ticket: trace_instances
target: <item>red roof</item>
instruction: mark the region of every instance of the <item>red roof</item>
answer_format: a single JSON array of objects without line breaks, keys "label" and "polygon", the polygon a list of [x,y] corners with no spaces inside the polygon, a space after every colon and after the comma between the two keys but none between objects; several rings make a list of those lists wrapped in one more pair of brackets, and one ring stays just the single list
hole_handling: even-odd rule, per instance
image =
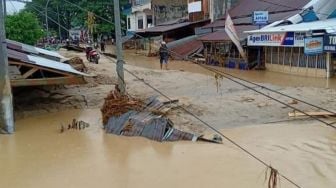
[{"label": "red roof", "polygon": [[[221,31],[216,31],[216,32],[205,35],[199,38],[200,41],[220,41],[231,40],[228,36],[224,30],[219,30]],[[246,38],[247,36],[248,35],[243,32],[246,31],[258,29],[258,26],[250,25],[237,25],[239,26],[235,26],[235,28],[237,32],[239,38],[242,39]]]},{"label": "red roof", "polygon": [[169,49],[174,53],[171,53],[172,56],[177,59],[181,59],[185,58],[198,50],[203,47],[203,45],[201,41],[200,41],[196,38],[193,39],[187,42],[183,43],[180,45],[175,46]]}]

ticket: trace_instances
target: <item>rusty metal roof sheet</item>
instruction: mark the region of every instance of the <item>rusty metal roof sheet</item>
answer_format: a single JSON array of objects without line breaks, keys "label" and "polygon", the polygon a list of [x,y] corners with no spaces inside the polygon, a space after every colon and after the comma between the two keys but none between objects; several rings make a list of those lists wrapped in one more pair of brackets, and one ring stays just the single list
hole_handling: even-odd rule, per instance
[{"label": "rusty metal roof sheet", "polygon": [[182,59],[187,57],[199,50],[199,49],[203,47],[203,46],[202,42],[197,39],[199,38],[193,38],[190,40],[175,46],[169,49],[174,53],[171,53],[172,56],[177,59]]},{"label": "rusty metal roof sheet", "polygon": [[41,57],[32,55],[30,55],[17,51],[11,49],[7,49],[8,53],[8,58],[23,62],[24,63],[30,64],[32,65],[39,66],[56,70],[66,72],[84,76],[90,76],[86,74],[78,71],[76,70],[68,64],[63,63],[56,61],[55,61]]}]

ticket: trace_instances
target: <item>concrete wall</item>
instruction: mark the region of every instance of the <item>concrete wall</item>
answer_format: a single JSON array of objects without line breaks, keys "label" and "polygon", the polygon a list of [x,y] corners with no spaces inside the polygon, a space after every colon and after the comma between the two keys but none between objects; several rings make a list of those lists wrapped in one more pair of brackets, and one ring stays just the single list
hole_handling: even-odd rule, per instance
[{"label": "concrete wall", "polygon": [[239,0],[207,0],[209,1],[210,19],[213,21],[217,19],[222,18],[225,16],[226,9],[229,10],[229,9],[237,4]]},{"label": "concrete wall", "polygon": [[176,20],[188,16],[188,0],[152,0],[152,8],[154,15],[154,24],[156,25],[161,24],[165,22]]}]

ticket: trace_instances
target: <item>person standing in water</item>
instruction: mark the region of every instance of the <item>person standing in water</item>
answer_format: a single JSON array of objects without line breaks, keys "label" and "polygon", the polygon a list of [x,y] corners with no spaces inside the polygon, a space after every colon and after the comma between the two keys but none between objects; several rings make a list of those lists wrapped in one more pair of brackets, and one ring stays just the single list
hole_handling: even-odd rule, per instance
[{"label": "person standing in water", "polygon": [[159,50],[160,62],[161,71],[163,68],[163,64],[165,65],[165,69],[168,70],[168,62],[169,54],[167,46],[165,42],[163,41],[161,44],[161,46]]}]

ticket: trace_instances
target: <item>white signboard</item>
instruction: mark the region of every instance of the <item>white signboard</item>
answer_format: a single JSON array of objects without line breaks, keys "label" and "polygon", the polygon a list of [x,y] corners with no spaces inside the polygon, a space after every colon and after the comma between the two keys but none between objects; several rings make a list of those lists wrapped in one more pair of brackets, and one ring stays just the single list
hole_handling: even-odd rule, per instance
[{"label": "white signboard", "polygon": [[188,4],[188,13],[201,12],[202,10],[202,1],[196,1],[198,2],[193,2]]},{"label": "white signboard", "polygon": [[284,32],[286,33],[277,33],[257,34],[253,34],[248,36],[248,46],[285,46],[300,47],[304,47],[304,34],[300,33],[288,32]]},{"label": "white signboard", "polygon": [[75,40],[76,39],[80,39],[81,35],[81,30],[72,29],[69,31],[69,35],[71,39]]},{"label": "white signboard", "polygon": [[269,18],[268,11],[254,11],[253,14],[253,23],[256,25],[264,25],[268,24]]}]

